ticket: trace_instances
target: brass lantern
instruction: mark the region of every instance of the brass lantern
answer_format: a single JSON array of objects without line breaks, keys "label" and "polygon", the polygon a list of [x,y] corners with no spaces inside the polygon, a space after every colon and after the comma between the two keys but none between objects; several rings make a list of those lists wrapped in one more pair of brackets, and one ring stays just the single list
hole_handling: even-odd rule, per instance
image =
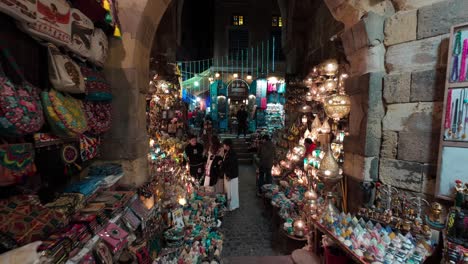
[{"label": "brass lantern", "polygon": [[332,76],[336,75],[339,67],[338,63],[336,59],[331,59],[324,61],[322,64],[321,69],[324,75],[331,76]]},{"label": "brass lantern", "polygon": [[331,118],[335,120],[338,120],[348,115],[351,109],[351,101],[349,96],[347,95],[336,94],[328,97],[325,99],[324,108],[326,115]]}]

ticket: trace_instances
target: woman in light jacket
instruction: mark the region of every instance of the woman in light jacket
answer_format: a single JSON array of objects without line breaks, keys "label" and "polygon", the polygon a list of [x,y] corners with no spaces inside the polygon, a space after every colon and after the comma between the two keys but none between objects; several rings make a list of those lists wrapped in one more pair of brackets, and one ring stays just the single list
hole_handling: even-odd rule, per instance
[{"label": "woman in light jacket", "polygon": [[209,148],[208,150],[207,161],[205,169],[205,179],[204,186],[215,186],[215,193],[223,193],[224,189],[223,173],[222,168],[223,153],[223,149],[218,137],[215,135],[213,135],[210,140]]}]

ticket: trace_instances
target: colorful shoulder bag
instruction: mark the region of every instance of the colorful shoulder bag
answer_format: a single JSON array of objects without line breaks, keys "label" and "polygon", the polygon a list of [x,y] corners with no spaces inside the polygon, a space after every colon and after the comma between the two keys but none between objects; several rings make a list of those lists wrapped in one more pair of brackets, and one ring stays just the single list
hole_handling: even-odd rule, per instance
[{"label": "colorful shoulder bag", "polygon": [[49,97],[52,105],[58,117],[68,130],[73,134],[79,135],[87,131],[88,128],[86,118],[83,110],[83,106],[81,101],[72,97],[68,95],[65,95],[53,89],[49,93]]},{"label": "colorful shoulder bag", "polygon": [[25,178],[26,177],[35,175],[36,171],[36,167],[34,161],[35,154],[34,149],[32,144],[28,143],[23,143],[21,144],[6,144],[0,145],[0,186],[5,186],[17,184],[24,182]]},{"label": "colorful shoulder bag", "polygon": [[49,72],[49,77],[50,81],[55,89],[59,91],[78,94],[85,92],[85,88],[84,79],[81,73],[80,68],[71,58],[64,54],[60,52],[58,48],[52,44],[48,44]]},{"label": "colorful shoulder bag", "polygon": [[21,84],[15,84],[6,76],[0,64],[0,134],[11,136],[20,136],[33,133],[41,129],[44,122],[44,118],[42,108],[39,97],[40,90],[33,86],[25,80],[24,76],[8,50],[2,47],[0,47],[4,56],[20,78],[21,78]]}]

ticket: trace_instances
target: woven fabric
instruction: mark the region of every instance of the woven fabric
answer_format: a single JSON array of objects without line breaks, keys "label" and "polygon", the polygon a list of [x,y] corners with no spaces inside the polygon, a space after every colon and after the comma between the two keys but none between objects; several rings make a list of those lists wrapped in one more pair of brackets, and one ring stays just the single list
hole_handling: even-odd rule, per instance
[{"label": "woven fabric", "polygon": [[84,108],[90,133],[97,135],[107,132],[111,127],[112,117],[111,108],[111,104],[104,102],[98,102],[86,101],[84,104]]},{"label": "woven fabric", "polygon": [[36,171],[36,167],[34,163],[34,158],[35,154],[33,146],[30,143],[20,144],[0,145],[0,186],[4,186],[23,182],[25,177],[35,175]]},{"label": "woven fabric", "polygon": [[102,72],[83,66],[82,65],[81,72],[85,79],[86,91],[86,100],[93,101],[108,101],[112,100],[111,88],[109,84],[105,78]]}]

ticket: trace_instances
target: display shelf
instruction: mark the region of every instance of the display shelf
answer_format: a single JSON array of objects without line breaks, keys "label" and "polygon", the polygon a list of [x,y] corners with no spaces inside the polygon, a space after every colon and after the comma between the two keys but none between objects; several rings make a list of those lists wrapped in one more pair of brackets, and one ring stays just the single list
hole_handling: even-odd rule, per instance
[{"label": "display shelf", "polygon": [[[467,65],[461,65],[464,60],[462,52],[463,43],[468,37],[468,23],[452,26],[450,30],[450,37],[448,53],[443,106],[438,152],[436,185],[435,190],[435,197],[442,199],[449,200],[453,199],[452,194],[452,190],[455,184],[455,180],[462,175],[464,171],[468,170],[468,163],[464,162],[457,162],[457,166],[452,166],[457,157],[468,155],[468,141],[463,141],[458,138],[453,139],[447,138],[451,129],[453,133],[458,133],[457,137],[460,137],[459,129],[465,127],[468,119],[468,106],[465,102],[468,98],[468,81],[460,82],[451,82],[452,68],[457,67],[456,70],[464,71]],[[458,65],[453,64],[458,61]],[[455,152],[456,156],[452,156]]]},{"label": "display shelf", "polygon": [[[339,240],[335,235],[319,223],[315,221],[312,221],[312,225],[313,225],[315,229],[331,238],[335,243],[338,246],[350,257],[357,263],[365,264],[369,263],[371,263],[364,260],[357,255],[351,250],[341,242]],[[316,239],[314,243],[318,243],[318,239]],[[315,245],[315,248],[318,248],[318,245]],[[316,237],[318,237],[317,234]]]},{"label": "display shelf", "polygon": [[468,87],[468,82],[448,82],[447,85],[448,88],[451,89],[464,88]]}]

